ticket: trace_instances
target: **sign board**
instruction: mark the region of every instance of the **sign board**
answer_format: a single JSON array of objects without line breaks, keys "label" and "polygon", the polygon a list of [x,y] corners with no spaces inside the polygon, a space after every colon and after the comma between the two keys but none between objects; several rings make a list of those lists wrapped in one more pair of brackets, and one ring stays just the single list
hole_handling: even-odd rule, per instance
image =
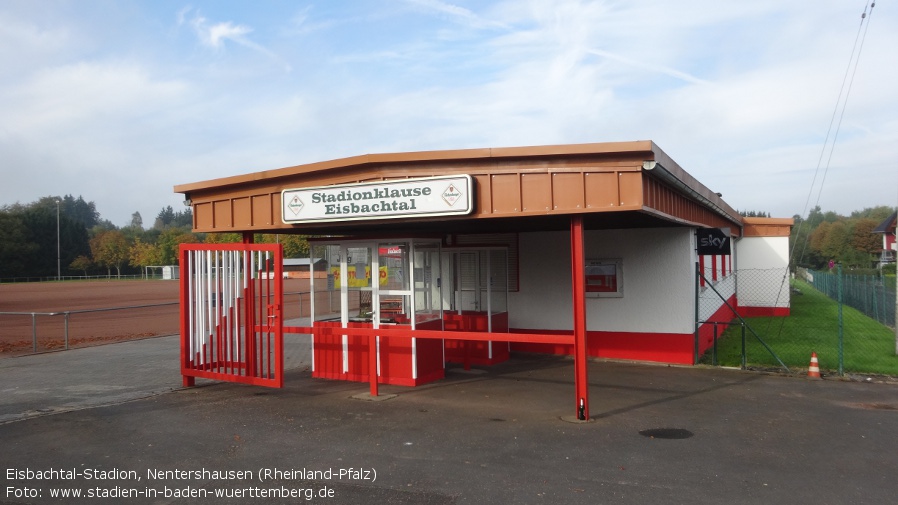
[{"label": "sign board", "polygon": [[379,254],[380,256],[397,258],[401,258],[404,252],[404,248],[400,246],[380,246],[379,249]]},{"label": "sign board", "polygon": [[585,265],[585,274],[586,278],[585,289],[587,297],[623,297],[622,269],[622,259],[587,259]]},{"label": "sign board", "polygon": [[[371,287],[371,266],[364,266],[364,275],[359,275],[358,269],[354,264],[347,267],[348,280],[346,285],[350,288],[366,288]],[[332,278],[332,285],[329,285],[329,289],[340,289],[342,286],[342,282],[339,265],[330,268],[329,282]],[[388,267],[383,266],[379,268],[379,286],[386,286],[389,272]]]},{"label": "sign board", "polygon": [[472,179],[470,175],[459,175],[397,180],[368,183],[336,185],[283,190],[282,195],[282,218],[285,223],[305,223],[358,220],[388,219],[456,215],[466,215],[473,211]]},{"label": "sign board", "polygon": [[729,228],[699,228],[697,231],[697,255],[727,255],[731,254],[731,245],[730,232]]}]

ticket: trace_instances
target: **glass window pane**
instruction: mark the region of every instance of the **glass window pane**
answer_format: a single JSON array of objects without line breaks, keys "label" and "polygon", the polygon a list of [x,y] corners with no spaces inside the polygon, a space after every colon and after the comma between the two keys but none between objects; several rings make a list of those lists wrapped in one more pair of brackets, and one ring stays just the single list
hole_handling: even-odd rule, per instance
[{"label": "glass window pane", "polygon": [[381,290],[389,290],[404,291],[409,289],[408,260],[408,245],[403,243],[401,244],[379,244],[379,286]]},{"label": "glass window pane", "polygon": [[314,266],[312,285],[312,293],[315,310],[315,320],[324,320],[338,318],[340,314],[339,277],[340,255],[340,246],[331,244],[316,244],[311,247],[311,255]]},{"label": "glass window pane", "polygon": [[422,323],[426,321],[439,320],[441,315],[442,298],[440,288],[440,247],[438,242],[431,243],[416,243],[414,250],[415,284],[414,288],[415,314],[416,323]]},{"label": "glass window pane", "polygon": [[347,250],[347,286],[351,289],[371,288],[371,273],[372,259],[369,247],[349,247]]},{"label": "glass window pane", "polygon": [[489,281],[490,291],[490,312],[494,314],[508,311],[507,310],[508,270],[507,261],[507,252],[504,250],[489,250],[489,259],[490,263],[489,267],[490,277]]}]

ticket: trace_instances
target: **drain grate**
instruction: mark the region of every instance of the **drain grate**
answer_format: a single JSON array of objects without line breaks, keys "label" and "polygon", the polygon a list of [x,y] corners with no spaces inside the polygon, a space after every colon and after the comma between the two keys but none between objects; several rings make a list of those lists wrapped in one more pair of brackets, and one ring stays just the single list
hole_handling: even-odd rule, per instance
[{"label": "drain grate", "polygon": [[663,439],[684,439],[692,437],[694,434],[689,430],[677,428],[656,428],[654,429],[649,429],[640,431],[639,434],[646,437],[656,439],[654,438]]}]

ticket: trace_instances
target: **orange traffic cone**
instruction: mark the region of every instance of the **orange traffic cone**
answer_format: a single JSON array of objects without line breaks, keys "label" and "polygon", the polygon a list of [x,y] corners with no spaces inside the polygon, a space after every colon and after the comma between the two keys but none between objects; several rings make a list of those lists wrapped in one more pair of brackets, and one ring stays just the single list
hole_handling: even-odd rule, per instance
[{"label": "orange traffic cone", "polygon": [[808,375],[807,373],[808,378],[821,378],[821,374],[820,374],[818,358],[815,352],[812,352],[811,360],[809,366],[808,371]]}]

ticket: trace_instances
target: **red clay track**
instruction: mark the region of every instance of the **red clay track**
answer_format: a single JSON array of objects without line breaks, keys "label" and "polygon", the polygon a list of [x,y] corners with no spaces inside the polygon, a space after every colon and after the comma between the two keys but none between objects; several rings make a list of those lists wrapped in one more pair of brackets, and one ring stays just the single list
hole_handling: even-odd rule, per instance
[{"label": "red clay track", "polygon": [[[31,353],[33,349],[32,313],[45,313],[165,304],[160,306],[85,313],[69,314],[69,346],[74,347],[141,338],[177,334],[179,330],[179,282],[171,280],[110,280],[106,281],[88,281],[0,284],[0,312],[26,312],[30,315],[0,315],[0,357]],[[37,315],[36,320],[38,352],[64,348],[65,320],[63,315],[53,316]],[[285,292],[307,290],[309,281],[289,278],[285,283]],[[293,305],[285,299],[288,310]],[[298,317],[289,312],[285,317]]]},{"label": "red clay track", "polygon": [[[0,284],[0,312],[35,312],[46,313],[169,303],[170,305],[135,309],[69,314],[69,346],[77,346],[178,333],[178,282],[157,280],[137,281],[111,281],[96,281],[32,283]],[[32,315],[0,315],[0,356],[33,352]],[[64,347],[65,319],[62,315],[52,316],[37,315],[36,320],[38,351]]]}]

